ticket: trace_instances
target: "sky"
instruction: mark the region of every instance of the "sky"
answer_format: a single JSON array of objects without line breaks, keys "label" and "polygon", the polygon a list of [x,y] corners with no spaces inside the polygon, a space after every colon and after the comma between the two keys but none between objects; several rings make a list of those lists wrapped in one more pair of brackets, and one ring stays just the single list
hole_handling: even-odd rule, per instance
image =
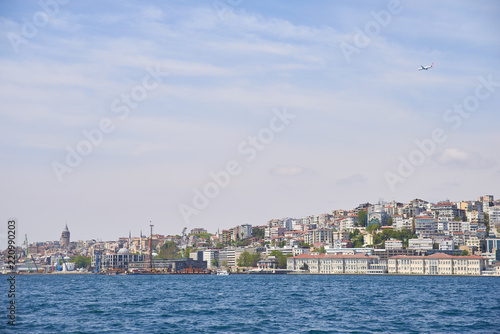
[{"label": "sky", "polygon": [[[19,245],[27,234],[29,241],[58,240],[66,223],[74,240],[115,240],[119,237],[147,233],[152,223],[156,234],[180,234],[183,228],[205,227],[211,233],[241,224],[262,225],[273,218],[302,217],[356,207],[359,203],[385,201],[407,202],[417,197],[434,203],[443,200],[473,200],[482,195],[500,196],[500,112],[499,1],[250,1],[246,0],[168,1],[92,1],[44,0],[18,2],[0,1],[0,219],[5,222],[0,233],[0,246],[6,246],[7,220],[16,218]],[[428,71],[417,69],[434,64]]]}]

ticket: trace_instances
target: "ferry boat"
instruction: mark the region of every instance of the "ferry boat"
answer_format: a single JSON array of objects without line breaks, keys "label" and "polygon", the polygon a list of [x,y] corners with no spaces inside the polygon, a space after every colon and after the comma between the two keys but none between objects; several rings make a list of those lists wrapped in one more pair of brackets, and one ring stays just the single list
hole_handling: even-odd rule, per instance
[{"label": "ferry boat", "polygon": [[218,269],[217,272],[216,276],[217,275],[228,276],[229,274],[230,273],[226,270]]}]

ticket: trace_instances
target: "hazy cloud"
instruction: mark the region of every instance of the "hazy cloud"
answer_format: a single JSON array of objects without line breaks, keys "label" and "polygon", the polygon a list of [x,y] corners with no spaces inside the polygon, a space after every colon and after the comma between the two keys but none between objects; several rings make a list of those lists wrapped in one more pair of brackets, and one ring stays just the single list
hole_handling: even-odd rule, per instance
[{"label": "hazy cloud", "polygon": [[276,166],[271,170],[271,174],[273,175],[280,176],[284,176],[289,177],[303,175],[307,173],[307,170],[304,168],[299,166],[289,165],[279,165],[281,166]]},{"label": "hazy cloud", "polygon": [[343,185],[341,186],[358,184],[363,184],[367,183],[367,181],[365,177],[360,174],[355,174],[353,175],[352,175],[342,179],[340,179],[337,181],[337,185]]},{"label": "hazy cloud", "polygon": [[462,168],[475,169],[483,169],[495,167],[497,164],[495,160],[487,158],[483,158],[480,154],[473,152],[468,151],[461,148],[453,147],[449,147],[444,150],[436,155],[435,159],[440,165],[448,167]]}]

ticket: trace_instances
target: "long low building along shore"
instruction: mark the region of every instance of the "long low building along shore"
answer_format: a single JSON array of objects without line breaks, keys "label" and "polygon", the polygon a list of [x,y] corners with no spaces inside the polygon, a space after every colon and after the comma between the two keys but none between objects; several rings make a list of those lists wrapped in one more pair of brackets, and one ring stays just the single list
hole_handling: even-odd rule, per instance
[{"label": "long low building along shore", "polygon": [[381,273],[404,274],[435,275],[481,275],[482,271],[486,269],[487,259],[483,257],[474,255],[470,256],[453,256],[441,253],[437,253],[429,256],[412,256],[400,255],[389,258],[387,261],[379,261],[379,257],[362,254],[339,254],[335,255],[319,254],[303,254],[293,257],[287,258],[287,269],[296,272],[306,272],[320,274],[360,274]]}]

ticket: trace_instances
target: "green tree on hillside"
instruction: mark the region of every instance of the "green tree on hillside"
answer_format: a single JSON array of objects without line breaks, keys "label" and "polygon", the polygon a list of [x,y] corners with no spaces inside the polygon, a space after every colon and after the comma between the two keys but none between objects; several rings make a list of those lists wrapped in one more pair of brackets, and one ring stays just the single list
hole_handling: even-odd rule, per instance
[{"label": "green tree on hillside", "polygon": [[372,224],[366,227],[366,231],[369,233],[373,233],[375,231],[379,229],[379,225],[377,224]]},{"label": "green tree on hillside", "polygon": [[87,268],[91,263],[91,259],[90,257],[86,257],[81,255],[77,255],[77,256],[73,258],[68,262],[74,262],[77,269],[80,268]]},{"label": "green tree on hillside", "polygon": [[261,239],[264,238],[265,233],[264,229],[257,227],[252,227],[252,237]]},{"label": "green tree on hillside", "polygon": [[238,266],[243,267],[255,267],[257,266],[257,262],[261,259],[261,254],[257,252],[252,254],[251,255],[248,251],[244,251],[240,256],[237,262]]},{"label": "green tree on hillside", "polygon": [[281,251],[280,251],[275,250],[270,253],[270,256],[275,256],[278,260],[278,268],[281,269],[286,269],[287,267],[287,258],[293,256],[290,254],[285,256]]},{"label": "green tree on hillside", "polygon": [[163,259],[170,259],[179,258],[183,257],[175,241],[167,241],[166,243],[161,246],[160,251],[158,258]]},{"label": "green tree on hillside", "polygon": [[366,226],[367,222],[367,212],[364,210],[360,210],[358,213],[358,225],[361,226]]}]

